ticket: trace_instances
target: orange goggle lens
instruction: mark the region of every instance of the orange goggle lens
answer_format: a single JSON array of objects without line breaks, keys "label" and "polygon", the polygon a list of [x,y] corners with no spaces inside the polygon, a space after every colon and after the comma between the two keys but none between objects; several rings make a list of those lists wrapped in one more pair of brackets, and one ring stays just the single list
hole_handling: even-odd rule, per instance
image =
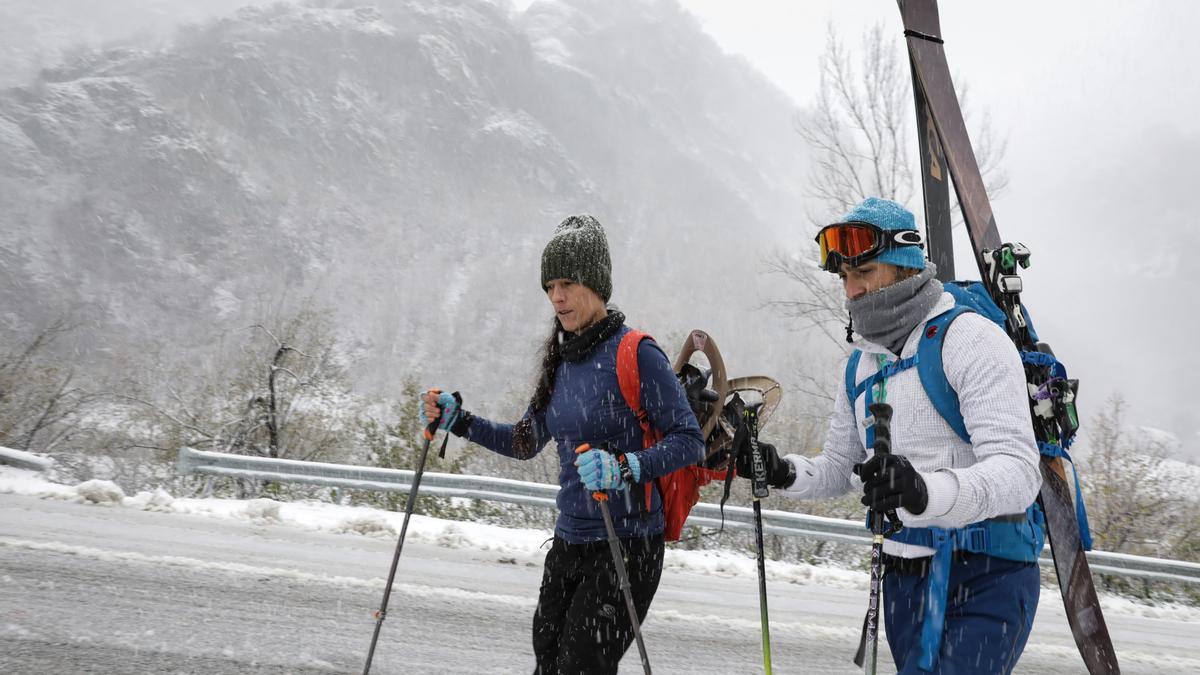
[{"label": "orange goggle lens", "polygon": [[827,226],[820,231],[816,238],[820,248],[820,266],[825,267],[830,252],[835,252],[846,258],[853,258],[870,252],[878,248],[880,243],[879,231],[865,224],[851,223],[840,223]]}]

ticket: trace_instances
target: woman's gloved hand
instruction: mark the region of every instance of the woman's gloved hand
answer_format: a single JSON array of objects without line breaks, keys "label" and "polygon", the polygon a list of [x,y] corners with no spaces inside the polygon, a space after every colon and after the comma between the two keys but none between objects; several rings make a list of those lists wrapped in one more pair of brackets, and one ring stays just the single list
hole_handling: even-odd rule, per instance
[{"label": "woman's gloved hand", "polygon": [[444,392],[438,389],[430,389],[421,394],[420,421],[422,428],[427,430],[432,420],[438,420],[438,429],[447,430],[459,437],[465,437],[471,422],[473,415],[462,408],[462,398],[457,392],[453,394]]},{"label": "woman's gloved hand", "polygon": [[577,468],[582,482],[588,490],[595,491],[621,489],[640,481],[640,463],[636,454],[615,455],[603,449],[595,449],[585,445],[576,450],[578,455],[574,463]]}]

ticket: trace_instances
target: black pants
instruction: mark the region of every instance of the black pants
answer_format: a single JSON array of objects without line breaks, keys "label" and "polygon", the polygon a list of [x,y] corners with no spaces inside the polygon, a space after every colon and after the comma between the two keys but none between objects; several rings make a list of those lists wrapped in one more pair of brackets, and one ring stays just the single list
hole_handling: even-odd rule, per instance
[{"label": "black pants", "polygon": [[[634,640],[631,623],[608,542],[604,541],[582,544],[569,544],[556,536],[545,561],[538,606],[533,619],[533,645],[537,663],[536,675],[617,674],[619,660]],[[661,534],[654,537],[621,540],[639,623],[644,619],[657,589],[663,564],[664,542]]]}]

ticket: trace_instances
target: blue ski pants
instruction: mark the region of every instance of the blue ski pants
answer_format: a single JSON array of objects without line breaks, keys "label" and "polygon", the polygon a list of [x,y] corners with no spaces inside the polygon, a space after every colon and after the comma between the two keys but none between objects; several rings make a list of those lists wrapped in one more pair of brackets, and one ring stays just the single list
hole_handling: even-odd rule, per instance
[{"label": "blue ski pants", "polygon": [[[1039,598],[1040,578],[1037,563],[1011,561],[982,554],[960,553],[955,555],[951,564],[945,623],[937,663],[933,672],[939,675],[960,675],[1010,674],[1024,649],[1032,626]],[[884,621],[890,650],[900,675],[924,675],[918,665],[921,655],[921,626],[924,615],[924,600],[928,576],[922,570],[902,569],[913,565],[889,566],[883,580]]]}]

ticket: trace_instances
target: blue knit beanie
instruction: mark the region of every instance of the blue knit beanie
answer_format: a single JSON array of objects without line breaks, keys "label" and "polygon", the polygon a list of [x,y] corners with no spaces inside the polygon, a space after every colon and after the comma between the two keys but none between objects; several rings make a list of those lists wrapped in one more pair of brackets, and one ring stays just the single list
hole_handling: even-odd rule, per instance
[{"label": "blue knit beanie", "polygon": [[[841,222],[866,222],[877,226],[884,230],[917,230],[913,214],[897,202],[875,197],[867,197],[842,218]],[[922,249],[917,246],[903,246],[886,251],[872,260],[897,266],[923,270],[925,266],[925,257]]]}]

